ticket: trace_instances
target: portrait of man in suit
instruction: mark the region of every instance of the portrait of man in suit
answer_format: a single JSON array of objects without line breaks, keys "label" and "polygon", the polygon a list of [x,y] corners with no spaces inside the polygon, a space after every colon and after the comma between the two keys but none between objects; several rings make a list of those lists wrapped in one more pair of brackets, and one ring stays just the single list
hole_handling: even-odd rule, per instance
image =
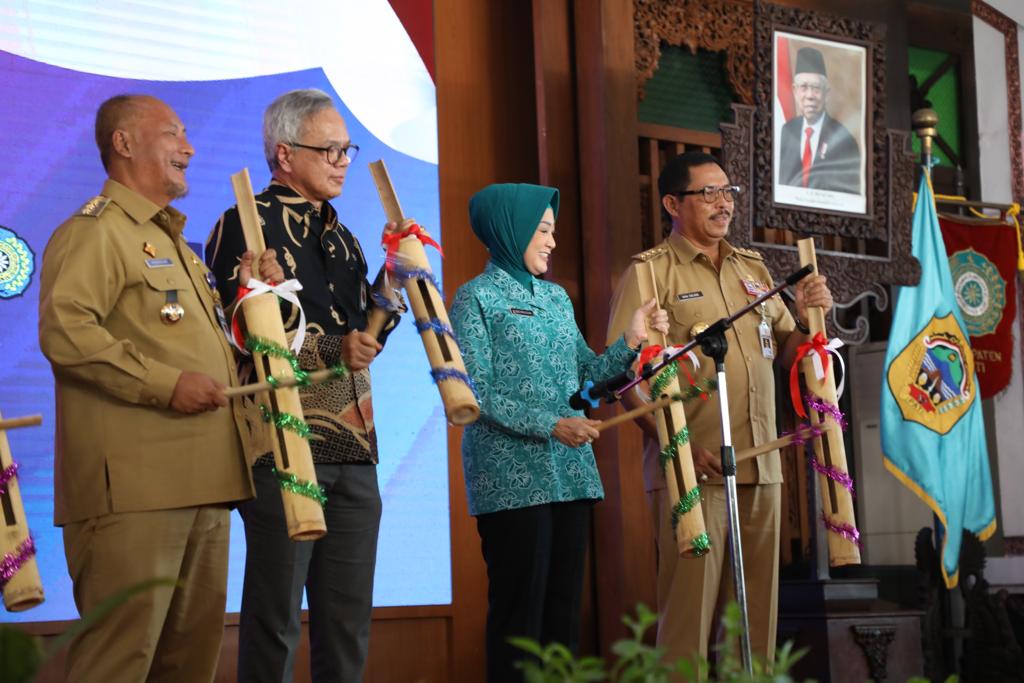
[{"label": "portrait of man in suit", "polygon": [[831,89],[824,57],[821,51],[812,47],[802,47],[797,52],[792,81],[792,91],[797,113],[782,126],[779,147],[778,183],[783,185],[832,191],[858,195],[862,193],[860,148],[848,129],[828,114],[828,105]]}]

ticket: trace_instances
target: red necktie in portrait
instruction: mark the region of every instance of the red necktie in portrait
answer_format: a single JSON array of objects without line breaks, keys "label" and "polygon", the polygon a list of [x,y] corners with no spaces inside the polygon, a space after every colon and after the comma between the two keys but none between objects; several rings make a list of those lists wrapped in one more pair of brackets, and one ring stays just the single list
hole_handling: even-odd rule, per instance
[{"label": "red necktie in portrait", "polygon": [[805,130],[805,140],[802,155],[802,186],[808,187],[809,173],[812,163],[811,140],[814,129],[808,126]]}]

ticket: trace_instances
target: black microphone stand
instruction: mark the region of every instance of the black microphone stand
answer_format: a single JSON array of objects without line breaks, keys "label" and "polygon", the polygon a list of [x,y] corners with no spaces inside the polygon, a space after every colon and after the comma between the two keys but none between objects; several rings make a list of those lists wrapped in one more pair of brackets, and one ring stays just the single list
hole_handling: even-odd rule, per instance
[{"label": "black microphone stand", "polygon": [[644,379],[649,378],[694,347],[699,346],[704,355],[714,360],[717,374],[722,446],[720,452],[725,485],[729,534],[729,547],[736,599],[740,609],[742,630],[740,643],[742,663],[748,674],[752,672],[752,656],[750,640],[747,601],[741,543],[736,476],[736,459],[732,441],[725,361],[728,345],[726,334],[735,320],[750,312],[787,287],[794,284],[813,272],[813,266],[808,265],[793,273],[781,284],[763,294],[755,300],[729,317],[720,319],[695,336],[693,340],[671,354],[666,354],[660,364],[644,366],[640,375],[615,392],[617,398]]}]

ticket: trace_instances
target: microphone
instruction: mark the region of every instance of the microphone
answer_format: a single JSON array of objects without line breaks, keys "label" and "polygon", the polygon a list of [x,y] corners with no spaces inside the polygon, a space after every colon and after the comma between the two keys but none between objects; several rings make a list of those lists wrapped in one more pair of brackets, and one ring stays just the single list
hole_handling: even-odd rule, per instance
[{"label": "microphone", "polygon": [[787,286],[792,286],[804,278],[813,273],[815,267],[811,264],[808,264],[786,277],[785,281]]},{"label": "microphone", "polygon": [[627,369],[620,374],[596,383],[587,380],[580,389],[569,398],[569,406],[576,410],[582,410],[588,407],[597,408],[603,399],[610,403],[614,400],[615,391],[633,380],[636,376],[635,371]]}]

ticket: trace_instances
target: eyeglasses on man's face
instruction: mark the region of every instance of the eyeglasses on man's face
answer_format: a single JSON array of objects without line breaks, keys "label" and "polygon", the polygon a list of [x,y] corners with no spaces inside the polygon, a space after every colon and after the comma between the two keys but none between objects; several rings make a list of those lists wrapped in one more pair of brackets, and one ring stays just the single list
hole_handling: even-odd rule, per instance
[{"label": "eyeglasses on man's face", "polygon": [[741,192],[741,187],[734,185],[720,187],[712,186],[707,186],[701,189],[675,192],[676,196],[697,195],[701,195],[706,203],[714,203],[718,197],[722,197],[726,202],[733,203],[737,195]]},{"label": "eyeglasses on man's face", "polygon": [[826,85],[815,83],[804,83],[794,83],[793,87],[795,91],[801,94],[810,93],[817,95],[822,94],[826,89]]},{"label": "eyeglasses on man's face", "polygon": [[359,146],[353,144],[343,147],[335,145],[324,147],[313,146],[295,142],[289,142],[290,146],[325,153],[326,161],[331,165],[337,165],[341,160],[343,156],[348,159],[350,163],[354,161],[358,154],[359,150]]}]

